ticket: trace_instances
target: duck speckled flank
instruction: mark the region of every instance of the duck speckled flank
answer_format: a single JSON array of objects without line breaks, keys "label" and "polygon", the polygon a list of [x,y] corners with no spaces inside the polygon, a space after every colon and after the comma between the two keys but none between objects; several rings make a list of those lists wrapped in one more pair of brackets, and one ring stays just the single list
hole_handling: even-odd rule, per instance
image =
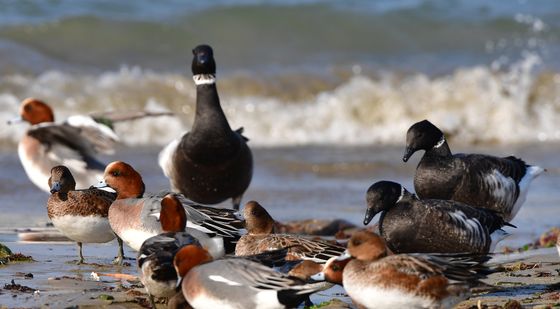
[{"label": "duck speckled flank", "polygon": [[323,241],[309,239],[298,235],[284,234],[274,234],[274,221],[265,209],[258,203],[254,201],[249,201],[245,206],[243,212],[246,225],[247,233],[240,238],[237,243],[235,253],[238,256],[244,256],[256,254],[271,250],[288,248],[288,259],[305,259],[320,263],[324,263],[331,257],[340,255],[345,249],[344,247]]}]

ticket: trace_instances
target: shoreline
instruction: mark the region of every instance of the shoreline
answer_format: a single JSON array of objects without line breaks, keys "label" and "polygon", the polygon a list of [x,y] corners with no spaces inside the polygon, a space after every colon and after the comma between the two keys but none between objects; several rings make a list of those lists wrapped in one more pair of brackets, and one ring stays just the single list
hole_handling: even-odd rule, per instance
[{"label": "shoreline", "polygon": [[[76,245],[71,242],[60,241],[38,242],[19,242],[17,234],[3,232],[0,236],[1,243],[9,247],[12,252],[32,256],[34,262],[18,262],[0,265],[0,308],[34,308],[44,306],[52,308],[63,308],[71,306],[105,306],[109,308],[146,308],[149,304],[147,295],[137,277],[135,254],[130,248],[125,247],[126,262],[124,266],[114,266],[111,262],[117,251],[116,241],[103,244],[84,244],[84,255],[87,264],[76,265],[77,255]],[[470,298],[455,307],[461,309],[474,308],[511,308],[502,306],[515,300],[523,307],[547,308],[560,306],[560,258],[555,247],[534,249],[506,254],[496,253],[488,263],[501,271],[489,275],[483,282],[493,286],[492,290],[474,294]],[[336,286],[330,289],[313,295],[311,299],[315,305],[322,304],[320,308],[355,308],[341,286]],[[162,303],[158,308],[165,308]]]}]

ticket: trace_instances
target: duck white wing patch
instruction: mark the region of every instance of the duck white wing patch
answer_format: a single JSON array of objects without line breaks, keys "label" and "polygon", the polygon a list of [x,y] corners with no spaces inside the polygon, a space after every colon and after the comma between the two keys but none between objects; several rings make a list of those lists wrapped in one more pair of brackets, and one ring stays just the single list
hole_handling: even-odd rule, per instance
[{"label": "duck white wing patch", "polygon": [[155,217],[159,222],[160,218],[160,212],[153,212],[155,213],[150,213],[149,216]]},{"label": "duck white wing patch", "polygon": [[112,129],[105,125],[97,122],[92,117],[80,115],[75,115],[66,119],[65,123],[73,127],[80,129],[80,136],[88,140],[94,147],[96,151],[107,154],[113,154],[115,145],[119,140],[119,138]]},{"label": "duck white wing patch", "polygon": [[219,275],[210,275],[208,278],[211,280],[218,282],[224,283],[230,286],[241,286],[242,284],[228,279],[223,277]]},{"label": "duck white wing patch", "polygon": [[487,240],[486,232],[481,224],[477,219],[473,218],[468,218],[465,213],[459,210],[457,210],[449,214],[458,228],[464,233],[470,241],[473,246],[484,246]]}]

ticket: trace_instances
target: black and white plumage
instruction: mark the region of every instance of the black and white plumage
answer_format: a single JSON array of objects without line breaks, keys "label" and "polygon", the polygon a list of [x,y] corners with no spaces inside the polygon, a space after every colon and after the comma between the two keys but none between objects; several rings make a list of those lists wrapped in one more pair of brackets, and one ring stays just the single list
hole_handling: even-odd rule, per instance
[{"label": "black and white plumage", "polygon": [[242,135],[243,129],[232,130],[221,107],[215,80],[216,68],[212,48],[207,45],[199,45],[193,51],[192,71],[197,93],[196,100],[196,114],[191,131],[173,141],[159,153],[159,164],[170,181],[172,188],[180,192],[193,201],[205,204],[216,204],[231,198],[233,203],[234,209],[238,209],[243,195],[251,182],[253,169],[252,153],[247,144],[248,139]]},{"label": "black and white plumage", "polygon": [[415,191],[421,199],[435,199],[454,200],[478,207],[490,209],[498,213],[508,222],[514,218],[524,201],[531,181],[545,170],[540,167],[528,165],[522,160],[513,156],[505,157],[500,157],[478,154],[452,154],[442,131],[426,119],[411,126],[407,132],[405,153],[403,159],[405,163],[417,150],[426,150],[418,165],[414,180]]},{"label": "black and white plumage", "polygon": [[395,253],[470,253],[485,254],[493,250],[496,243],[508,235],[500,228],[507,225],[500,216],[490,210],[472,207],[456,201],[432,199],[421,200],[397,183],[386,181],[378,181],[367,190],[367,207],[364,224],[368,224],[376,214],[382,212],[379,222],[380,235],[386,240],[388,247]]},{"label": "black and white plumage", "polygon": [[192,244],[200,245],[199,241],[187,232],[167,232],[148,238],[142,245],[138,253],[137,260],[138,273],[141,281],[149,295],[153,305],[153,297],[170,297],[176,294],[176,289],[178,280],[178,276],[173,264],[174,257],[177,251],[184,246]]}]

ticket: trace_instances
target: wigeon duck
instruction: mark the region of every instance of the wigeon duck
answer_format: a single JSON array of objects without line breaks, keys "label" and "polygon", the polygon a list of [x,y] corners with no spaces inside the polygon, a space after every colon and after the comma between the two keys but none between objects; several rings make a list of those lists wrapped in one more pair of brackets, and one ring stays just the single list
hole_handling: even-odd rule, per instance
[{"label": "wigeon duck", "polygon": [[[104,243],[113,240],[116,235],[112,230],[109,223],[108,216],[109,209],[115,198],[114,194],[101,190],[93,188],[81,190],[75,190],[76,183],[69,169],[64,166],[56,166],[51,169],[51,175],[48,181],[51,193],[47,203],[48,216],[51,220],[54,226],[69,238],[77,242],[79,249],[79,256],[78,265],[84,262],[82,251],[82,243]],[[121,240],[118,237],[119,249],[115,263],[121,264],[123,260],[123,249]]]},{"label": "wigeon duck", "polygon": [[194,244],[200,245],[200,241],[185,231],[187,219],[185,210],[179,200],[172,194],[167,194],[161,201],[160,223],[164,233],[148,238],[142,245],[138,253],[137,262],[141,280],[148,294],[153,308],[155,308],[154,297],[163,297],[167,298],[176,294],[177,281],[178,279],[176,271],[173,265],[173,259],[176,252],[185,245]]},{"label": "wigeon duck", "polygon": [[167,145],[159,154],[159,163],[164,173],[170,180],[172,188],[180,192],[190,199],[198,203],[209,204],[216,204],[231,198],[233,203],[234,209],[238,210],[243,195],[251,181],[253,169],[253,161],[251,152],[247,144],[248,140],[242,134],[242,128],[235,131],[232,130],[221,107],[215,82],[216,68],[212,48],[207,45],[199,45],[193,51],[192,71],[197,93],[196,100],[196,112],[194,121],[191,131]]},{"label": "wigeon duck", "polygon": [[[102,181],[96,186],[101,187],[109,187],[115,190],[117,194],[117,198],[110,207],[108,216],[111,227],[124,242],[134,250],[138,251],[145,240],[163,232],[159,219],[161,207],[161,201],[168,192],[163,192],[153,195],[144,195],[145,186],[141,176],[133,167],[123,161],[114,161],[106,167]],[[181,202],[187,214],[187,226],[212,236],[217,245],[216,250],[229,252],[234,250],[235,242],[240,236],[240,229],[234,226],[240,223],[235,211],[230,209],[220,209],[202,206],[196,204],[179,195],[175,195]],[[188,230],[189,233],[194,235],[198,231]]]},{"label": "wigeon duck", "polygon": [[49,193],[50,189],[47,185],[51,168],[58,165],[65,165],[72,171],[78,188],[87,188],[91,184],[97,182],[102,175],[105,165],[95,157],[97,153],[112,153],[114,145],[118,141],[118,137],[109,127],[98,123],[88,116],[72,116],[62,123],[55,123],[54,114],[50,106],[39,100],[32,98],[28,98],[21,103],[20,112],[20,117],[10,122],[27,121],[31,126],[18,144],[18,152],[21,162],[27,175],[34,184],[44,191]]},{"label": "wigeon duck", "polygon": [[318,240],[312,240],[299,235],[285,234],[274,234],[274,220],[270,215],[258,202],[250,201],[244,206],[243,213],[245,220],[245,226],[247,233],[238,240],[235,251],[236,256],[246,256],[261,253],[270,250],[288,248],[288,255],[287,259],[305,259],[320,263],[324,263],[330,258],[334,256],[339,256],[345,249],[345,247]]},{"label": "wigeon duck", "polygon": [[544,171],[541,167],[528,165],[522,160],[512,156],[502,158],[479,154],[452,154],[442,131],[426,119],[411,126],[407,132],[405,153],[403,159],[405,163],[417,150],[426,150],[418,165],[414,180],[415,191],[421,199],[431,198],[436,199],[453,200],[483,208],[487,208],[499,213],[508,223],[513,219],[526,199],[526,195],[531,181]]},{"label": "wigeon duck", "polygon": [[294,308],[307,299],[310,294],[325,289],[325,282],[307,283],[299,279],[277,271],[260,263],[244,258],[231,258],[212,261],[211,256],[200,246],[189,245],[184,247],[176,254],[174,263],[177,271],[183,279],[181,285],[183,295],[190,306],[197,309],[210,308]]},{"label": "wigeon duck", "polygon": [[312,274],[309,278],[313,280],[320,281],[325,281],[330,282],[336,284],[343,285],[343,270],[347,263],[351,261],[351,258],[349,258],[347,252],[344,252],[341,256],[332,258],[327,261],[319,272]]},{"label": "wigeon duck", "polygon": [[379,223],[379,230],[391,250],[396,253],[410,253],[414,252],[425,253],[457,253],[464,252],[485,254],[494,249],[496,243],[508,235],[500,227],[507,225],[500,216],[490,210],[472,207],[456,201],[429,199],[431,200],[420,200],[398,183],[387,181],[380,181],[373,184],[368,190],[366,196],[367,206],[364,224],[368,224],[377,213],[382,213]]},{"label": "wigeon duck", "polygon": [[[470,295],[469,288],[477,283],[489,273],[489,269],[482,264],[488,260],[487,256],[450,255],[446,256],[423,255],[419,254],[411,255],[401,254],[387,256],[387,250],[383,239],[374,233],[367,231],[359,231],[354,234],[349,241],[346,256],[353,258],[346,265],[328,264],[324,272],[324,278],[328,280],[340,281],[340,270],[342,266],[342,283],[346,291],[353,301],[361,308],[450,308]],[[322,276],[313,276],[320,279]],[[332,265],[337,266],[333,270]]]}]

